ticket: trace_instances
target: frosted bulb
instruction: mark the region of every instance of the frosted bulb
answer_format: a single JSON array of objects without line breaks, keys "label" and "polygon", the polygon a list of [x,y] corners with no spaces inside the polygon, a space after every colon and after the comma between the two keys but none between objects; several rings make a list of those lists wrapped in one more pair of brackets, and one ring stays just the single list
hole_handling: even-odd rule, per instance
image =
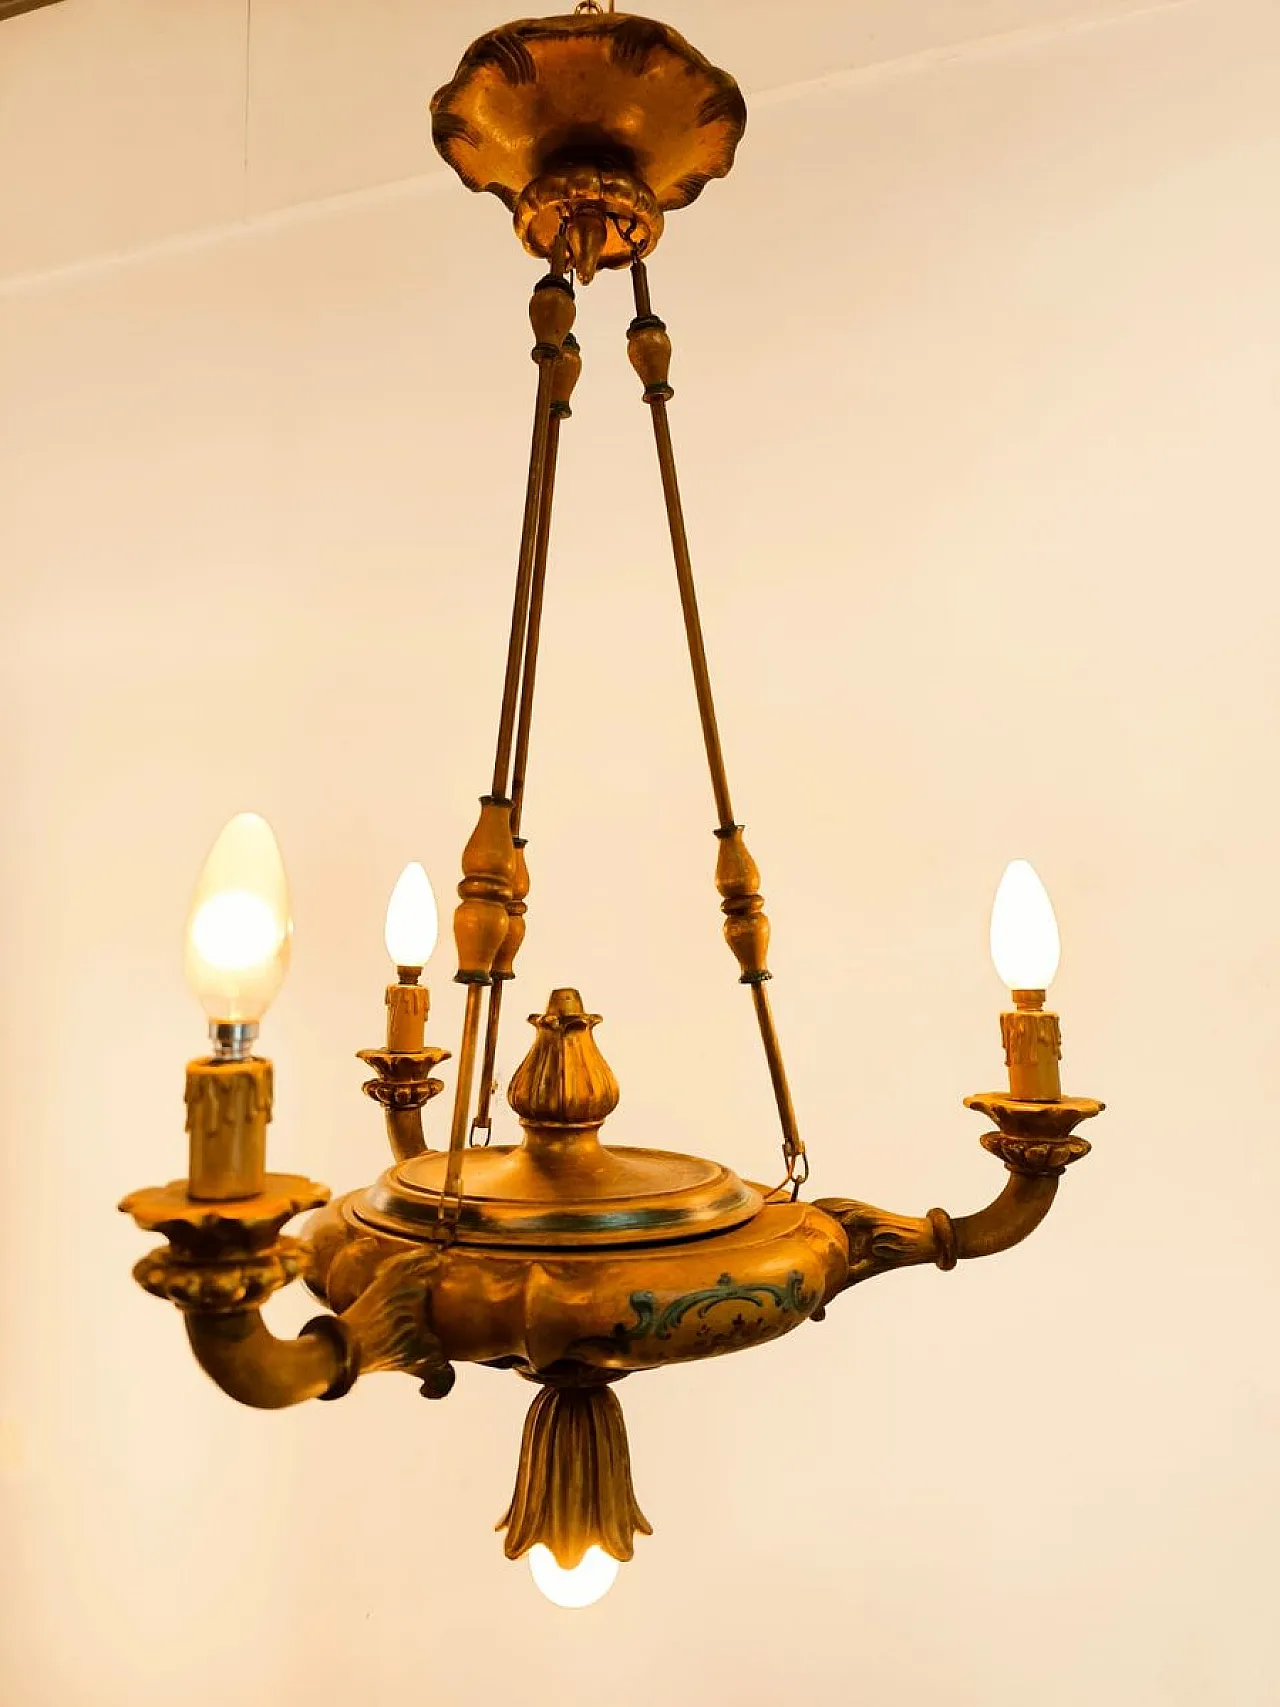
[{"label": "frosted bulb", "polygon": [[596,1545],[590,1546],[579,1564],[570,1570],[561,1567],[549,1549],[541,1544],[536,1544],[529,1553],[530,1570],[535,1584],[545,1597],[559,1607],[571,1609],[585,1608],[599,1601],[613,1585],[619,1572],[619,1562]]},{"label": "frosted bulb", "polygon": [[185,956],[187,980],[211,1021],[227,1023],[256,1024],[280,989],[288,965],[291,928],[287,879],[277,843],[268,823],[257,814],[243,813],[230,820],[216,839],[197,882],[188,919]]},{"label": "frosted bulb", "polygon": [[387,910],[384,939],[388,953],[395,965],[420,969],[425,966],[437,942],[439,925],[436,899],[428,876],[420,863],[412,862],[404,868],[393,889]]},{"label": "frosted bulb", "polygon": [[1023,859],[1010,862],[999,884],[992,911],[990,936],[992,957],[1001,980],[1012,990],[1045,990],[1056,974],[1060,957],[1060,943],[1056,917],[1046,889],[1031,864]]}]

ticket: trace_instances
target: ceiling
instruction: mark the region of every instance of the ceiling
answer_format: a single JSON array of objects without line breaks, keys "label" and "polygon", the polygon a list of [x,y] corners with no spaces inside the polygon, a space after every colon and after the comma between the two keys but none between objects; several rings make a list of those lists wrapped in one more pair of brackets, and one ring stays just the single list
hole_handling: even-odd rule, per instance
[{"label": "ceiling", "polygon": [[[470,39],[502,19],[489,0],[459,0],[445,8],[426,0],[129,0],[66,0],[6,21],[0,62],[0,158],[24,168],[0,174],[0,277],[12,279],[113,256],[164,241],[442,170],[430,148],[424,104]],[[749,95],[792,93],[815,80],[995,44],[1011,33],[1074,28],[1116,15],[1197,2],[1181,0],[818,0],[798,9],[766,0],[669,0],[668,19],[713,58],[733,69]]]},{"label": "ceiling", "polygon": [[52,4],[60,3],[60,0],[0,0],[0,21],[24,13]]}]

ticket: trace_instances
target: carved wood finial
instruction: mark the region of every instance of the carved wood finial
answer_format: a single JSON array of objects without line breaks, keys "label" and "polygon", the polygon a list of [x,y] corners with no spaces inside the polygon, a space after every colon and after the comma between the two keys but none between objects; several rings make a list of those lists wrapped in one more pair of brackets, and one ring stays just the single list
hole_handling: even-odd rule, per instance
[{"label": "carved wood finial", "polygon": [[463,878],[458,887],[460,903],[454,914],[454,933],[459,959],[458,983],[487,984],[509,928],[508,908],[516,873],[516,852],[511,834],[509,801],[486,795],[482,800],[480,817],[462,855]]},{"label": "carved wood finial", "polygon": [[510,1104],[526,1126],[537,1129],[547,1127],[598,1128],[617,1106],[620,1095],[618,1083],[595,1042],[593,1032],[602,1016],[585,1012],[579,992],[570,988],[553,991],[545,1014],[529,1016],[536,1033],[533,1045],[513,1078],[508,1092]]},{"label": "carved wood finial", "polygon": [[492,968],[492,978],[496,981],[506,981],[514,978],[514,963],[526,935],[527,898],[530,891],[530,876],[525,855],[526,841],[517,837],[514,841],[514,869],[511,887],[511,897],[507,904],[508,919],[506,933]]},{"label": "carved wood finial", "polygon": [[672,343],[664,322],[652,313],[639,313],[632,321],[627,333],[628,353],[631,364],[644,386],[644,399],[649,402],[669,400],[675,393],[669,383]]},{"label": "carved wood finial", "polygon": [[571,414],[570,401],[582,371],[582,358],[579,342],[570,332],[564,339],[553,372],[552,397],[551,408],[553,413],[565,419]]},{"label": "carved wood finial", "polygon": [[770,978],[767,962],[771,929],[760,891],[760,872],[744,841],[742,826],[736,824],[729,832],[719,832],[720,845],[716,869],[716,886],[722,898],[725,937],[740,966],[742,983],[760,983]]},{"label": "carved wood finial", "polygon": [[529,312],[531,325],[536,339],[534,359],[555,359],[575,322],[576,308],[571,286],[565,279],[550,275],[538,281],[531,298]]}]

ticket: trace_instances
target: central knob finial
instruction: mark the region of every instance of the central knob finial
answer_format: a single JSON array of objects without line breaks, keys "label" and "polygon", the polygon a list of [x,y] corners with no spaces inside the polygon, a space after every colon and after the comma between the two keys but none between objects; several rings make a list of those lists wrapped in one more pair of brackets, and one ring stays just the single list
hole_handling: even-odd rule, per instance
[{"label": "central knob finial", "polygon": [[602,1016],[585,1012],[580,993],[571,987],[552,991],[545,1013],[529,1016],[536,1033],[532,1048],[512,1079],[508,1094],[510,1104],[528,1129],[570,1128],[595,1130],[615,1110],[620,1096],[618,1084],[592,1035]]}]

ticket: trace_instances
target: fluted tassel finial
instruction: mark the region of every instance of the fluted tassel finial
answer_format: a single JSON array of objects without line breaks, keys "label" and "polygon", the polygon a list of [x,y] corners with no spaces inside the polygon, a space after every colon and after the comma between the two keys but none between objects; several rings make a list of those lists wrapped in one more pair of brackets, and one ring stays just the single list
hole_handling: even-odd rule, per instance
[{"label": "fluted tassel finial", "polygon": [[575,1568],[593,1544],[622,1563],[633,1558],[635,1533],[652,1534],[652,1528],[637,1504],[631,1478],[629,1451],[622,1408],[608,1385],[546,1386],[534,1398],[525,1423],[515,1490],[509,1508],[496,1528],[507,1531],[503,1548],[508,1559],[517,1559],[539,1543],[547,1547],[563,1570]]}]

